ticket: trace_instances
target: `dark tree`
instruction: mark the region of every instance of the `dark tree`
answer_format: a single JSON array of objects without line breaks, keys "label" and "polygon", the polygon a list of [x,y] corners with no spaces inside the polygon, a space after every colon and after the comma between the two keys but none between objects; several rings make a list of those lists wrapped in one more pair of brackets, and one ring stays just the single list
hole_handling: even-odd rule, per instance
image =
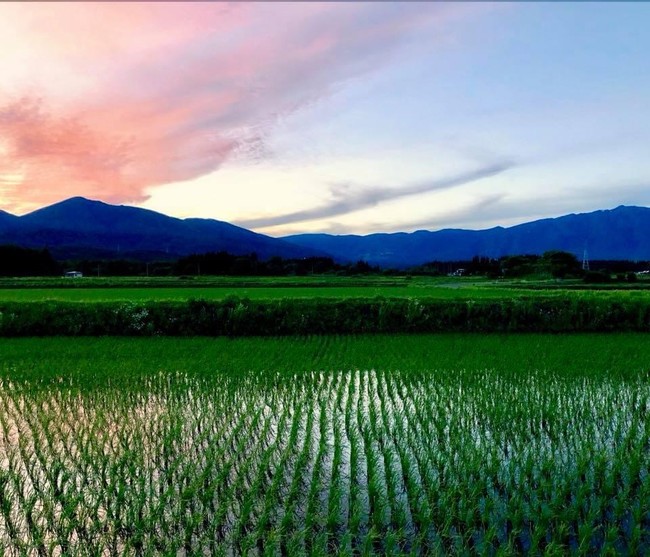
[{"label": "dark tree", "polygon": [[59,265],[52,257],[47,249],[39,250],[25,248],[13,245],[0,246],[0,276],[53,276],[61,274],[61,269]]},{"label": "dark tree", "polygon": [[542,262],[544,267],[548,268],[552,276],[556,278],[564,278],[570,276],[574,277],[583,275],[581,264],[574,254],[568,252],[555,250],[545,252],[542,257]]}]

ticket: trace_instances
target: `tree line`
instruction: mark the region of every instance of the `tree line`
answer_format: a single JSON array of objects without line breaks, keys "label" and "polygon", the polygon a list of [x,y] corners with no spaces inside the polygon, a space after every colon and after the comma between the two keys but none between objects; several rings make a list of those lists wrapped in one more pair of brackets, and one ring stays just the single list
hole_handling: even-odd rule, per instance
[{"label": "tree line", "polygon": [[85,276],[188,276],[207,275],[230,276],[304,276],[312,274],[337,274],[344,275],[379,274],[381,269],[362,260],[352,263],[339,263],[328,257],[289,258],[275,257],[262,261],[255,253],[244,255],[235,255],[224,251],[190,255],[174,261],[153,261],[149,262],[123,259],[87,259],[56,261],[47,249],[38,250],[9,245],[0,245],[0,276],[11,277],[36,276],[59,276],[68,271],[79,271]]},{"label": "tree line", "polygon": [[584,269],[582,262],[572,253],[556,250],[552,250],[540,255],[533,254],[504,256],[499,258],[476,256],[470,261],[434,261],[409,269],[410,274],[441,276],[445,274],[458,274],[459,269],[462,275],[473,276],[486,276],[490,278],[498,278],[551,277],[559,279],[571,278],[582,279],[586,282],[601,283],[616,281],[634,282],[638,279],[635,273],[650,269],[650,261],[608,260],[595,260],[589,263],[589,269]]},{"label": "tree line", "polygon": [[277,257],[262,260],[254,253],[246,255],[236,255],[224,251],[190,255],[174,261],[153,261],[149,262],[121,259],[88,259],[56,261],[47,249],[36,250],[12,245],[0,245],[0,276],[10,277],[39,276],[59,276],[68,271],[80,271],[86,276],[189,276],[211,275],[220,276],[300,276],[329,274],[336,275],[371,275],[375,274],[396,275],[416,275],[439,276],[453,274],[457,275],[514,278],[528,277],[581,278],[587,282],[634,281],[636,277],[635,273],[649,269],[650,262],[617,260],[607,261],[591,261],[590,270],[584,270],[575,255],[564,251],[548,251],[541,255],[513,255],[496,258],[476,256],[470,260],[444,261],[433,261],[406,269],[384,269],[361,260],[351,263],[340,263],[329,257],[287,258]]},{"label": "tree line", "polygon": [[22,277],[29,276],[55,276],[61,274],[62,269],[61,264],[54,259],[47,249],[38,250],[25,248],[13,245],[2,245],[0,248],[0,276]]}]

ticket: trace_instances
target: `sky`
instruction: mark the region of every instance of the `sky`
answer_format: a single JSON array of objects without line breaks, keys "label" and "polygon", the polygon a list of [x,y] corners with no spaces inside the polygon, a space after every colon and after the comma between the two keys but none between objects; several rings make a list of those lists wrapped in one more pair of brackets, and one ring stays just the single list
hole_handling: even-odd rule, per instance
[{"label": "sky", "polygon": [[536,219],[627,205],[650,206],[650,32],[650,3],[469,3],[359,3],[127,2],[2,3],[0,14],[0,209],[19,215],[73,196],[152,209],[176,217],[206,217],[230,222],[273,236],[310,232],[342,234],[507,226]]}]

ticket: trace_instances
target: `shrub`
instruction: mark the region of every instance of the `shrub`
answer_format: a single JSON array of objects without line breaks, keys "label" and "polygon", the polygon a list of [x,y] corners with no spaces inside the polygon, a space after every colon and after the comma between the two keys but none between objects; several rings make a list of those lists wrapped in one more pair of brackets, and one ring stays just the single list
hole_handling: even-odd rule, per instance
[{"label": "shrub", "polygon": [[167,335],[172,336],[234,336],[310,334],[343,334],[396,332],[549,332],[650,330],[650,301],[579,298],[568,295],[544,299],[460,300],[441,300],[390,298],[257,300],[230,298],[219,301],[193,300],[186,302],[107,303],[103,302],[81,304],[65,302],[24,303],[16,302],[0,304],[0,335],[5,336],[97,336],[102,335],[135,336]]}]

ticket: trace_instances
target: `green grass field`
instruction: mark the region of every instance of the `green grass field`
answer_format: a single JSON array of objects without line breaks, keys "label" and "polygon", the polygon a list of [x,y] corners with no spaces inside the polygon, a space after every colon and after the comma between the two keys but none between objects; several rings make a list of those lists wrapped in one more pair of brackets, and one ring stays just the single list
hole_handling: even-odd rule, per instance
[{"label": "green grass field", "polygon": [[650,483],[648,453],[650,446],[650,344],[643,334],[577,335],[465,335],[443,334],[216,339],[136,338],[0,339],[0,539],[3,555],[383,555],[648,554],[650,550]]},{"label": "green grass field", "polygon": [[219,300],[232,296],[254,300],[272,300],[294,298],[372,298],[377,296],[403,298],[454,299],[497,299],[555,297],[569,293],[578,298],[594,298],[646,299],[650,297],[650,292],[645,283],[592,286],[575,281],[558,282],[552,281],[516,281],[508,280],[490,281],[485,279],[437,277],[356,277],[317,276],[307,277],[201,277],[191,280],[182,280],[172,277],[155,279],[132,278],[34,279],[0,279],[0,302],[26,302],[59,301],[83,302],[146,301],[178,301],[194,299]]},{"label": "green grass field", "polygon": [[50,288],[10,289],[0,290],[0,301],[18,301],[33,302],[53,300],[60,301],[90,302],[115,301],[140,301],[157,300],[164,301],[198,299],[219,300],[232,296],[237,296],[241,298],[258,299],[310,298],[371,297],[379,296],[402,297],[413,296],[413,292],[404,287],[345,286],[341,287],[304,287],[300,286],[282,287],[257,287],[219,286],[195,288],[176,287],[140,288],[90,288],[76,289]]}]

